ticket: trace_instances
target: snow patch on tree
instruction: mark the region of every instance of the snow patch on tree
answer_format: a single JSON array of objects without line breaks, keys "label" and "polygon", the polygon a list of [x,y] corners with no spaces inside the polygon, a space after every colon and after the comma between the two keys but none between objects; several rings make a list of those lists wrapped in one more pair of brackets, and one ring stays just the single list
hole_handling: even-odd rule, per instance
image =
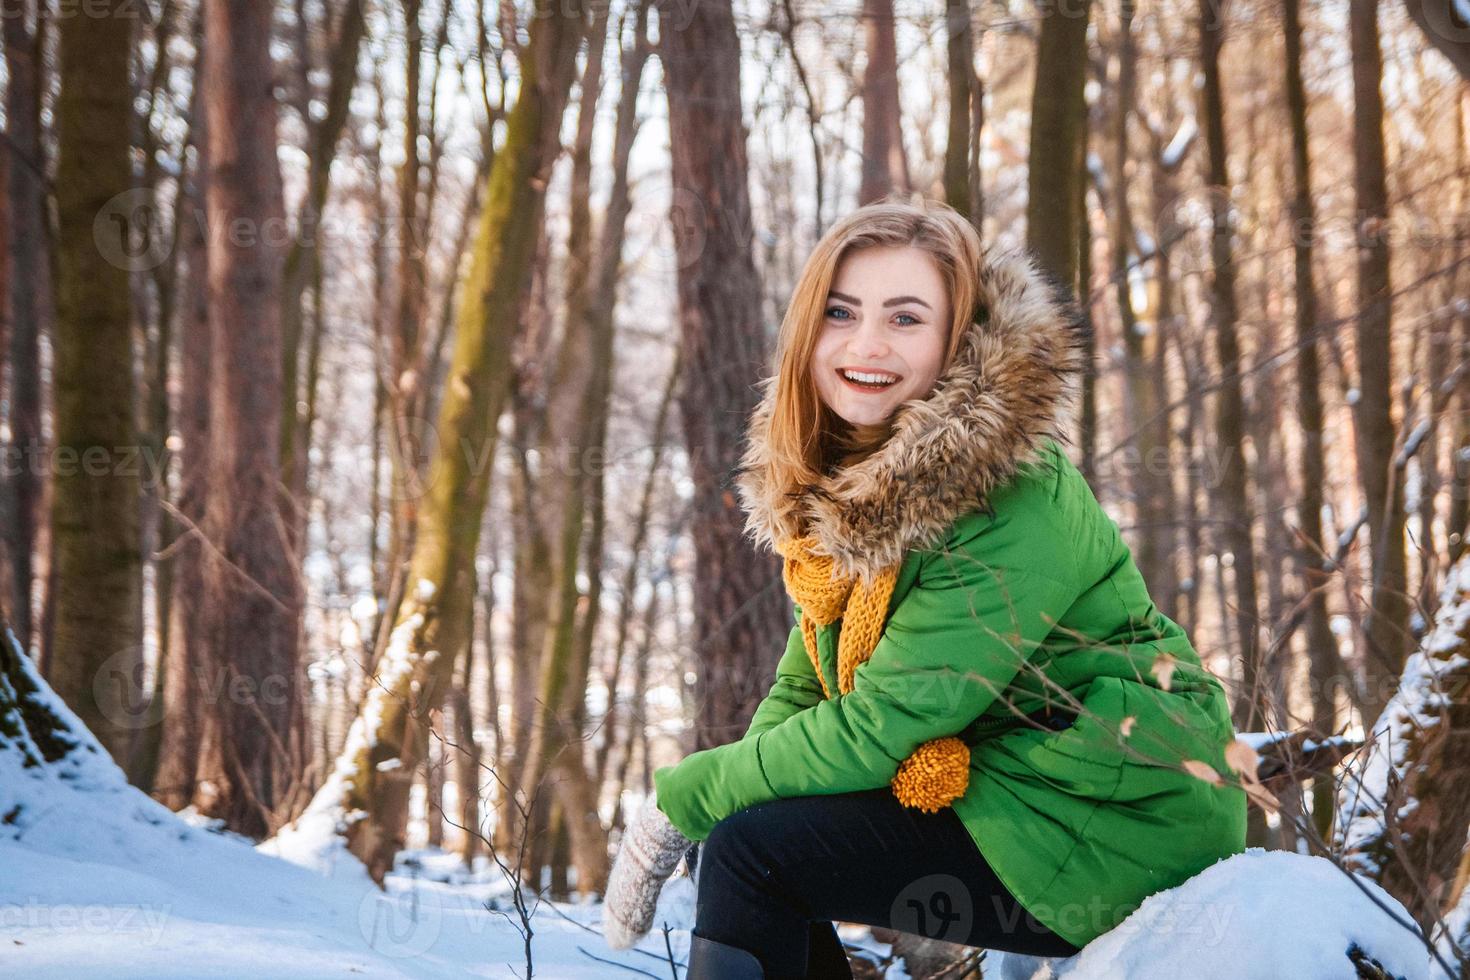
[{"label": "snow patch on tree", "polygon": [[261,850],[322,873],[335,874],[345,860],[360,868],[362,863],[347,850],[345,836],[350,826],[366,817],[365,811],[347,805],[355,782],[374,746],[387,700],[406,688],[417,663],[412,651],[415,637],[425,622],[423,613],[416,611],[402,620],[392,632],[362,706],[353,721],[332,770],[303,813],[261,845]]},{"label": "snow patch on tree", "polygon": [[1422,767],[1421,747],[1433,740],[1454,701],[1453,692],[1470,678],[1470,660],[1464,655],[1470,640],[1470,554],[1450,568],[1442,591],[1434,629],[1407,660],[1398,689],[1378,719],[1372,740],[1364,747],[1362,764],[1347,767],[1338,800],[1337,826],[1339,843],[1351,867],[1380,878],[1393,845],[1386,830],[1390,817],[1395,824],[1412,815],[1418,804],[1414,785]]}]

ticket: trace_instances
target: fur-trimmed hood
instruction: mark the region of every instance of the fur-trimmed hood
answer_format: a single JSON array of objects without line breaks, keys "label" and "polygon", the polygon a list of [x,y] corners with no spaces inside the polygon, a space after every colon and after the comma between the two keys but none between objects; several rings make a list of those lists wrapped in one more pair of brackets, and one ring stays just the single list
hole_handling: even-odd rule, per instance
[{"label": "fur-trimmed hood", "polygon": [[773,551],[776,541],[811,533],[817,539],[817,550],[834,558],[834,574],[872,579],[879,571],[899,563],[907,549],[933,544],[957,518],[982,507],[991,489],[1004,483],[1052,439],[1067,445],[1081,376],[1086,368],[1087,322],[1075,305],[1041,272],[1024,250],[985,251],[979,276],[979,312],[949,365],[926,397],[905,402],[897,409],[892,434],[880,449],[862,461],[840,469],[796,495],[783,494],[770,475],[769,430],[776,388],[774,376],[761,381],[762,396],[749,421],[746,447],[735,482],[747,518],[745,532],[759,545]]}]

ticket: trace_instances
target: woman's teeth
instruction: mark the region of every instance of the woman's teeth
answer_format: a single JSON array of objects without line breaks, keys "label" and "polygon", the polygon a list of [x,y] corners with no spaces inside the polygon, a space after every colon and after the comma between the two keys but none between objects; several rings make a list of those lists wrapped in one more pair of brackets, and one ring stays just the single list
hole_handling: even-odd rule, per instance
[{"label": "woman's teeth", "polygon": [[886,389],[899,380],[896,376],[878,373],[846,371],[839,371],[840,376],[849,383],[861,389],[876,391]]}]

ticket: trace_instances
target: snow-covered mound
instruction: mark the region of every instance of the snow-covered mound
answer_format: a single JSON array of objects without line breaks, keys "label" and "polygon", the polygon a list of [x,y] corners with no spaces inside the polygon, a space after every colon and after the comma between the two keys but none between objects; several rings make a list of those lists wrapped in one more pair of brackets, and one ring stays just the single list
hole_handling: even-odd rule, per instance
[{"label": "snow-covered mound", "polygon": [[1076,956],[1036,968],[1034,960],[1000,957],[990,975],[1007,980],[1159,980],[1188,977],[1192,980],[1351,980],[1359,975],[1347,953],[1355,947],[1394,976],[1410,980],[1444,977],[1444,971],[1432,966],[1425,944],[1401,922],[1413,925],[1402,905],[1369,880],[1345,873],[1326,859],[1289,852],[1252,848],[1220,861],[1177,888],[1150,896],[1116,928],[1093,941]]},{"label": "snow-covered mound", "polygon": [[[525,949],[500,871],[455,877],[449,856],[407,863],[418,866],[390,877],[384,894],[349,855],[318,871],[264,853],[244,839],[191,824],[136,789],[81,724],[22,658],[23,691],[0,690],[0,977],[75,978],[416,978],[525,976]],[[599,906],[540,903],[532,913],[535,976],[550,978],[592,978],[634,973],[607,964],[609,960],[667,977],[669,970],[662,934],[649,937],[641,949],[612,953],[601,939]],[[30,736],[14,708],[18,696],[34,716],[48,713],[60,723],[55,739],[40,747]],[[670,891],[666,919],[688,929],[692,899],[687,879]],[[687,957],[688,931],[670,934],[674,957],[681,965]]]}]

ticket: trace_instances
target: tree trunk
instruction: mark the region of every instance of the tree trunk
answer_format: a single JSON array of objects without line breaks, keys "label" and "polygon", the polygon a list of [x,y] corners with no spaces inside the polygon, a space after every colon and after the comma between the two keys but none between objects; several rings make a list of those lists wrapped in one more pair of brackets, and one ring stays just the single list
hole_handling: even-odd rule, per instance
[{"label": "tree trunk", "polygon": [[387,649],[376,665],[373,681],[330,778],[313,800],[311,810],[353,816],[345,831],[348,846],[380,883],[402,846],[406,816],[406,785],[422,758],[422,747],[414,742],[415,719],[442,700],[455,666],[450,656],[427,657],[446,630],[463,629],[464,612],[453,610],[453,597],[463,593],[452,579],[476,554],[494,452],[497,421],[508,394],[510,333],[531,260],[547,177],[556,155],[558,134],[583,28],[583,13],[575,4],[538,8],[521,64],[521,94],[509,117],[503,149],[495,157],[468,276],[463,283],[450,374],[437,425],[439,448],[433,455],[417,521],[407,587]]},{"label": "tree trunk", "polygon": [[1158,385],[1157,369],[1162,325],[1157,319],[1141,325],[1133,308],[1131,272],[1134,230],[1128,197],[1130,183],[1127,168],[1130,154],[1129,123],[1134,111],[1137,57],[1133,30],[1134,0],[1123,0],[1119,22],[1113,141],[1110,174],[1112,214],[1111,229],[1112,277],[1124,343],[1126,408],[1132,444],[1119,450],[1131,453],[1137,532],[1134,537],[1136,563],[1145,581],[1163,586],[1173,581],[1174,503],[1168,461],[1168,414],[1163,408],[1168,392]]},{"label": "tree trunk", "polygon": [[27,284],[27,288],[11,289],[10,306],[8,418],[11,444],[22,452],[22,463],[4,481],[4,503],[6,559],[10,566],[4,608],[22,649],[31,649],[34,643],[32,615],[36,538],[42,487],[41,371],[38,351],[44,316],[43,298],[48,292],[45,167],[40,136],[40,105],[43,68],[38,46],[40,31],[29,31],[25,17],[36,7],[32,0],[4,0],[3,33],[7,73],[6,102],[6,149],[8,160],[9,248],[12,282]]},{"label": "tree trunk", "polygon": [[696,748],[709,747],[739,737],[765,691],[789,629],[789,609],[773,559],[755,554],[743,536],[743,517],[730,479],[739,462],[746,424],[757,399],[754,383],[768,368],[758,283],[751,254],[752,230],[740,93],[740,50],[729,0],[681,11],[681,30],[660,30],[661,55],[667,80],[673,184],[676,190],[673,213],[680,333],[684,350],[680,407],[697,503],[693,520],[695,632],[689,653],[698,666]]},{"label": "tree trunk", "polygon": [[863,0],[863,17],[866,53],[866,65],[862,81],[863,119],[863,149],[859,204],[866,204],[883,198],[891,192],[906,194],[911,189],[903,138],[901,106],[898,79],[893,0]]},{"label": "tree trunk", "polygon": [[1220,484],[1212,494],[1222,522],[1221,545],[1231,556],[1236,608],[1234,617],[1243,670],[1234,710],[1236,730],[1255,731],[1262,724],[1260,680],[1261,645],[1258,641],[1258,609],[1254,553],[1251,530],[1253,518],[1244,450],[1245,412],[1242,394],[1235,269],[1232,240],[1230,191],[1225,140],[1224,99],[1219,58],[1225,35],[1222,9],[1209,0],[1201,0],[1198,25],[1204,80],[1201,109],[1204,116],[1208,162],[1208,182],[1213,214],[1213,225],[1210,244],[1213,272],[1210,292],[1220,385],[1216,395],[1216,452],[1226,454],[1220,465]]},{"label": "tree trunk", "polygon": [[949,205],[968,217],[978,230],[983,227],[983,207],[979,174],[976,167],[983,115],[983,94],[974,65],[974,37],[969,0],[947,0],[946,7],[949,106],[947,138],[944,163],[945,200]]},{"label": "tree trunk", "polygon": [[121,0],[95,4],[94,16],[61,18],[61,84],[57,110],[57,302],[53,378],[56,455],[52,507],[55,631],[49,670],[53,687],[126,771],[138,718],[145,710],[141,625],[140,481],[126,454],[138,447],[127,242],[110,238],[129,233],[123,224],[108,223],[105,247],[94,230],[102,214],[125,220],[130,209],[110,202],[131,187],[132,89],[130,71],[135,16]]},{"label": "tree trunk", "polygon": [[208,641],[203,618],[203,543],[201,536],[209,471],[211,348],[208,296],[208,243],[204,221],[205,190],[208,180],[208,118],[201,104],[204,53],[202,49],[195,65],[192,125],[197,164],[190,175],[192,186],[182,189],[191,219],[181,223],[179,247],[187,258],[187,283],[180,328],[180,387],[176,424],[181,441],[178,490],[167,527],[178,527],[162,563],[167,563],[173,596],[169,604],[170,622],[161,655],[162,699],[160,756],[153,791],[156,798],[174,810],[195,802],[207,810],[211,801],[195,797],[201,774],[214,783],[219,775],[218,759],[209,759],[209,773],[200,774],[204,726],[218,721],[215,713],[204,710]]},{"label": "tree trunk", "polygon": [[[594,772],[597,783],[601,785],[606,778],[609,754],[616,739],[620,713],[618,709],[618,688],[630,638],[640,560],[644,552],[652,510],[653,493],[662,467],[663,445],[666,438],[667,423],[679,373],[677,356],[656,413],[650,440],[653,452],[644,480],[627,553],[628,561],[620,585],[612,665],[605,680],[608,708],[601,724],[604,739],[597,753]],[[636,723],[637,713],[627,722],[630,729]]]},{"label": "tree trunk", "polygon": [[1372,578],[1370,609],[1365,628],[1365,727],[1371,727],[1393,690],[1406,658],[1410,609],[1404,536],[1406,520],[1402,476],[1394,465],[1395,427],[1392,417],[1394,380],[1391,335],[1390,253],[1383,131],[1382,69],[1377,20],[1377,0],[1352,0],[1349,11],[1354,93],[1354,141],[1358,312],[1356,327],[1360,396],[1355,408],[1358,465],[1368,517]]},{"label": "tree trunk", "polygon": [[[302,340],[305,311],[304,298],[320,263],[321,220],[330,186],[330,173],[338,145],[348,119],[350,99],[356,84],[359,50],[366,31],[364,0],[345,0],[333,41],[324,118],[309,124],[307,190],[297,224],[298,230],[285,257],[282,275],[281,304],[283,387],[281,450],[284,484],[291,493],[293,546],[304,538],[309,504],[306,491],[310,427],[300,415],[298,404],[312,399],[310,377],[304,395],[298,382],[298,354]],[[318,291],[315,306],[320,311],[321,297]]]},{"label": "tree trunk", "polygon": [[[1310,677],[1312,726],[1322,738],[1337,733],[1337,721],[1334,688],[1340,665],[1336,640],[1330,628],[1326,591],[1331,571],[1324,567],[1323,557],[1329,553],[1322,526],[1323,488],[1326,480],[1323,450],[1323,413],[1319,376],[1317,295],[1313,272],[1314,206],[1312,202],[1306,95],[1301,66],[1302,50],[1300,0],[1283,0],[1283,27],[1285,43],[1285,88],[1291,129],[1294,188],[1291,209],[1293,234],[1297,381],[1297,420],[1301,435],[1300,479],[1296,559],[1307,605],[1305,631]],[[1313,785],[1313,820],[1319,834],[1326,836],[1331,827],[1331,804],[1335,788],[1330,778],[1318,777]]]},{"label": "tree trunk", "polygon": [[1087,33],[1091,2],[1084,0],[1077,4],[1045,0],[1038,7],[1041,23],[1031,107],[1030,149],[1028,158],[1027,243],[1042,267],[1068,289],[1076,291],[1082,198],[1079,188],[1085,181],[1086,108],[1084,93],[1087,65]]},{"label": "tree trunk", "polygon": [[[289,515],[279,488],[282,378],[280,316],[281,250],[272,244],[267,230],[285,224],[281,177],[277,161],[276,110],[269,80],[273,75],[270,7],[231,0],[207,0],[204,8],[207,60],[202,80],[204,109],[209,119],[206,207],[210,236],[207,258],[210,335],[212,339],[210,415],[210,479],[204,513],[205,618],[210,643],[208,684],[217,685],[209,706],[217,715],[223,785],[211,811],[233,830],[254,838],[265,837],[284,821],[300,766],[293,723],[299,719],[304,686],[299,657],[299,619],[303,600],[299,564],[290,547]],[[239,234],[243,223],[256,233]]]},{"label": "tree trunk", "polygon": [[457,818],[463,830],[459,854],[468,869],[473,870],[482,844],[480,823],[481,751],[476,739],[471,698],[475,676],[474,667],[474,628],[475,610],[473,602],[468,612],[466,635],[469,639],[464,648],[464,656],[450,698],[454,729],[453,744],[451,749],[459,807]]}]

